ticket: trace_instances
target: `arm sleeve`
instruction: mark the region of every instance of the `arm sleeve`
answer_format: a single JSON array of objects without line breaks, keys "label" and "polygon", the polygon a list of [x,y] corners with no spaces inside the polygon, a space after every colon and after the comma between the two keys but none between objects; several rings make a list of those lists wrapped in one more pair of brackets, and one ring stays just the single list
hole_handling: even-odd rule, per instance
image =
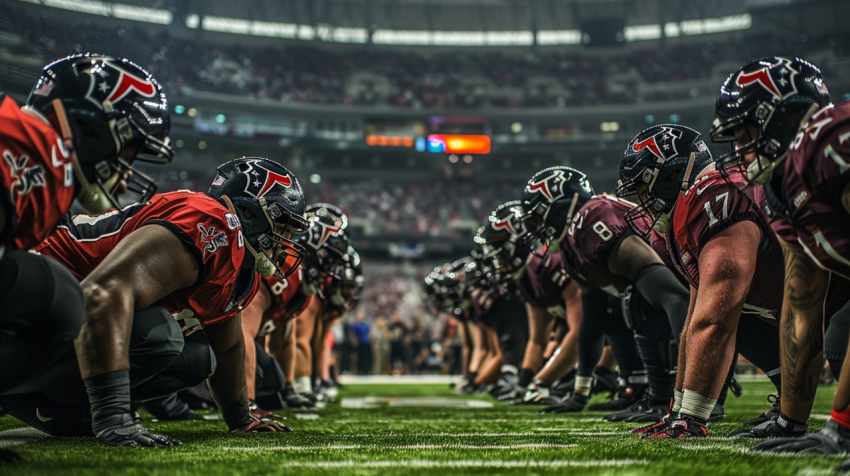
[{"label": "arm sleeve", "polygon": [[664,310],[667,316],[675,337],[678,341],[683,329],[689,306],[690,295],[688,290],[680,283],[672,271],[664,265],[658,264],[652,264],[639,271],[633,283],[634,287],[649,304],[656,309]]},{"label": "arm sleeve", "polygon": [[607,312],[607,295],[602,290],[595,290],[587,293],[582,292],[582,301],[583,317],[581,326],[579,330],[578,343],[579,361],[577,375],[588,377],[592,376],[602,353],[604,330],[604,317]]}]

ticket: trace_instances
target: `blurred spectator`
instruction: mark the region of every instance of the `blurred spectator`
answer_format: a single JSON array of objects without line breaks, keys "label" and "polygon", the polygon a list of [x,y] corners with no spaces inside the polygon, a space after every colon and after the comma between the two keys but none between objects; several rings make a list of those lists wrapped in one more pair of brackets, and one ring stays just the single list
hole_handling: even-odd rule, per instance
[{"label": "blurred spectator", "polygon": [[370,325],[366,318],[365,312],[358,312],[355,318],[355,322],[349,327],[349,337],[352,349],[356,354],[356,364],[357,374],[362,375],[368,375],[371,369],[372,351],[370,337]]},{"label": "blurred spectator", "polygon": [[393,318],[392,322],[389,328],[390,338],[390,364],[393,374],[408,374],[410,371],[410,354],[409,350],[411,339],[407,326],[400,315],[396,314]]},{"label": "blurred spectator", "polygon": [[383,375],[389,373],[390,333],[386,323],[386,318],[382,316],[378,316],[374,321],[371,334],[372,358],[372,374],[377,375]]}]

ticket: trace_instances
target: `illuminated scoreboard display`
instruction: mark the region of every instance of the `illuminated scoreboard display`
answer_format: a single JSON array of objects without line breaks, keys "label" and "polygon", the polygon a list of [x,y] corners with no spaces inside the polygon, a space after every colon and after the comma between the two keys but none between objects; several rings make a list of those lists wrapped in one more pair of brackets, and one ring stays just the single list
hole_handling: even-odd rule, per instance
[{"label": "illuminated scoreboard display", "polygon": [[[473,155],[479,155],[488,154],[491,150],[491,140],[487,130],[487,119],[480,117],[454,117],[434,116],[427,119],[427,124],[417,121],[406,123],[401,123],[390,120],[368,122],[366,126],[366,145],[376,147],[397,147],[414,148],[419,152]],[[430,134],[425,133],[430,130]]]},{"label": "illuminated scoreboard display", "polygon": [[421,152],[427,151],[428,152],[458,154],[476,154],[478,155],[490,153],[491,145],[490,137],[486,135],[466,134],[430,134],[427,138],[421,137],[416,139],[416,149]]}]

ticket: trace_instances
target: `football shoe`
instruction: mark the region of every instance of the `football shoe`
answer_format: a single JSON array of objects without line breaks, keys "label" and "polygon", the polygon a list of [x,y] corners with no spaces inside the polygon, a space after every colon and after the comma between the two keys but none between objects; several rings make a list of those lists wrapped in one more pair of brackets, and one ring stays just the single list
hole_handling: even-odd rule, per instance
[{"label": "football shoe", "polygon": [[648,388],[645,384],[631,387],[621,387],[618,393],[618,397],[607,402],[594,404],[589,407],[590,411],[616,412],[627,409],[642,399]]},{"label": "football shoe", "polygon": [[581,412],[587,404],[588,398],[587,396],[580,394],[574,394],[557,405],[550,406],[538,412],[539,414],[556,413],[566,413]]},{"label": "football shoe", "polygon": [[844,428],[833,420],[828,420],[823,429],[819,432],[796,438],[782,438],[770,439],[754,446],[751,450],[779,453],[798,453],[832,455],[844,454],[850,452],[850,429]]},{"label": "football shoe", "polygon": [[652,403],[650,392],[644,392],[643,398],[625,410],[605,416],[602,420],[610,422],[648,422],[653,423],[661,421],[664,416],[668,413],[669,405],[660,405]]}]

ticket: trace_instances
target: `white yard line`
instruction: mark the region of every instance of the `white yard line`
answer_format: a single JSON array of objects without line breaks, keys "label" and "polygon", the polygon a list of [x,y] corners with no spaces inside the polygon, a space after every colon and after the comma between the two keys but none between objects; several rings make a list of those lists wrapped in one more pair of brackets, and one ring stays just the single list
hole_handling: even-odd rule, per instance
[{"label": "white yard line", "polygon": [[427,449],[471,449],[490,450],[495,449],[504,450],[538,448],[570,448],[579,446],[574,444],[532,443],[524,444],[502,445],[473,445],[449,443],[447,444],[425,444],[403,445],[343,445],[313,446],[282,446],[260,447],[223,447],[222,450],[227,451],[296,451],[329,450],[370,449],[383,450],[387,449],[394,450]]},{"label": "white yard line", "polygon": [[470,460],[448,461],[433,461],[423,460],[401,461],[352,461],[330,462],[289,462],[281,464],[280,467],[338,468],[378,467],[421,468],[454,468],[477,467],[485,468],[544,467],[613,467],[648,464],[648,460],[638,460],[625,459],[621,460],[601,460],[579,461],[570,460],[540,461],[523,460],[515,461]]}]

